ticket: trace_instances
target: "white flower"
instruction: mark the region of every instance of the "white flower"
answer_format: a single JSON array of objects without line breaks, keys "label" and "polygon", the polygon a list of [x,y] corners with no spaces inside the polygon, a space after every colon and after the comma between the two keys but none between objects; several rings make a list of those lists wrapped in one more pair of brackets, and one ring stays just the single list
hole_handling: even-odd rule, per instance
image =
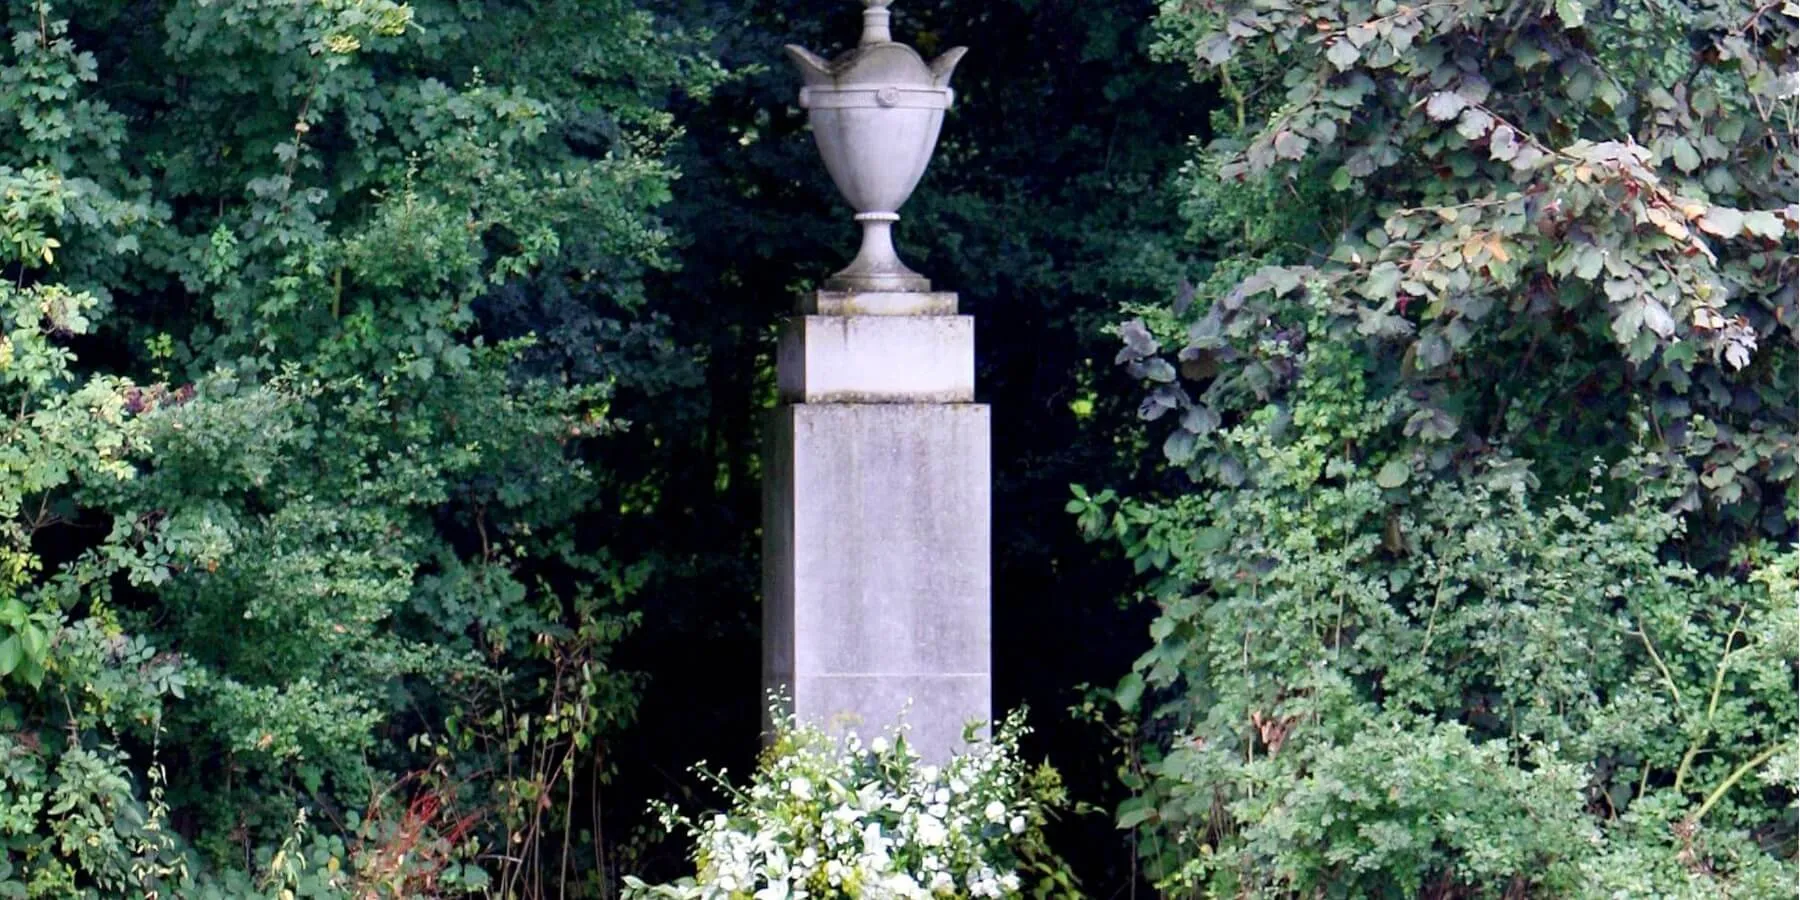
[{"label": "white flower", "polygon": [[889,748],[889,744],[885,737],[878,736],[871,740],[869,747],[875,754],[880,755],[885,754]]},{"label": "white flower", "polygon": [[788,782],[788,790],[797,798],[804,801],[812,799],[812,784],[806,777],[795,777]]},{"label": "white flower", "polygon": [[988,822],[997,823],[1001,822],[1005,817],[1006,810],[1004,804],[996,800],[988,803],[984,809],[983,813],[985,818]]},{"label": "white flower", "polygon": [[1026,829],[1026,820],[1021,816],[1014,816],[1009,823],[1009,829],[1012,834],[1017,835],[1023,834]]},{"label": "white flower", "polygon": [[929,847],[941,846],[945,842],[948,833],[943,824],[936,816],[926,815],[919,819],[916,830],[917,838],[920,844]]}]

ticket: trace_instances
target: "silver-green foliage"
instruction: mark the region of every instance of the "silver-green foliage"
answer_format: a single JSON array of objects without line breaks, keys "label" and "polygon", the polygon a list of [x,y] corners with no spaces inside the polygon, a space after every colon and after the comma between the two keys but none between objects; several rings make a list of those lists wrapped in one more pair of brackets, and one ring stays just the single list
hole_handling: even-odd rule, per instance
[{"label": "silver-green foliage", "polygon": [[1205,896],[1775,895],[1794,881],[1796,644],[1794,236],[1796,6],[1745,2],[1261,0],[1215,4],[1171,1],[1161,8],[1166,52],[1222,88],[1218,135],[1184,175],[1194,236],[1217,260],[1192,298],[1124,324],[1119,359],[1147,388],[1140,415],[1162,439],[1162,489],[1130,498],[1081,490],[1069,506],[1090,535],[1119,541],[1158,606],[1151,647],[1116,693],[1146,731],[1126,778],[1138,795],[1120,813],[1170,890]]},{"label": "silver-green foliage", "polygon": [[1138,795],[1121,810],[1121,825],[1141,829],[1149,867],[1180,895],[1231,896],[1244,889],[1290,894],[1413,895],[1423,891],[1571,896],[1612,884],[1640,897],[1711,891],[1756,895],[1793,879],[1790,821],[1796,770],[1797,555],[1761,541],[1743,545],[1731,571],[1706,575],[1665,552],[1683,538],[1683,517],[1670,510],[1693,479],[1679,459],[1635,449],[1612,465],[1594,460],[1580,493],[1546,497],[1526,460],[1494,453],[1459,480],[1431,481],[1427,467],[1380,445],[1405,419],[1399,403],[1373,397],[1355,354],[1314,343],[1284,404],[1256,410],[1208,439],[1245,463],[1243,484],[1155,500],[1080,494],[1070,505],[1090,535],[1118,540],[1152,578],[1144,595],[1158,604],[1151,648],[1116,692],[1122,706],[1148,716],[1142,762],[1126,773]]}]

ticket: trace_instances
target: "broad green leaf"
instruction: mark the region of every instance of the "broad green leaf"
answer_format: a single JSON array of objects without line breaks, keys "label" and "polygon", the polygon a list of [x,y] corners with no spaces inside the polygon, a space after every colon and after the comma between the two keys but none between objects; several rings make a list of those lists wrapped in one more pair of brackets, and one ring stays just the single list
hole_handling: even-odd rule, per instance
[{"label": "broad green leaf", "polygon": [[1771,240],[1779,240],[1785,235],[1786,229],[1781,219],[1773,212],[1761,210],[1748,213],[1744,216],[1742,222],[1743,230],[1756,236]]},{"label": "broad green leaf", "polygon": [[1392,299],[1402,278],[1402,273],[1394,263],[1384,262],[1375,266],[1370,272],[1361,289],[1364,296],[1374,300],[1383,300]]},{"label": "broad green leaf", "polygon": [[1693,172],[1699,167],[1702,161],[1699,153],[1690,141],[1685,137],[1677,137],[1671,143],[1671,157],[1677,168],[1684,172]]},{"label": "broad green leaf", "polygon": [[1519,153],[1519,143],[1516,132],[1510,126],[1502,125],[1494,129],[1489,138],[1489,146],[1491,158],[1503,162],[1512,160]]},{"label": "broad green leaf", "polygon": [[1171,464],[1179,466],[1184,465],[1194,457],[1197,442],[1197,438],[1194,432],[1184,429],[1177,429],[1169,434],[1163,446],[1164,455]]},{"label": "broad green leaf", "polygon": [[1744,227],[1745,217],[1740,211],[1731,208],[1714,206],[1710,208],[1698,221],[1698,226],[1707,233],[1726,238],[1738,237]]},{"label": "broad green leaf", "polygon": [[1411,466],[1401,459],[1394,459],[1386,463],[1377,474],[1375,480],[1380,487],[1387,489],[1394,489],[1404,486],[1409,480],[1411,476]]},{"label": "broad green leaf", "polygon": [[1144,678],[1138,672],[1130,672],[1122,679],[1114,693],[1115,700],[1122,709],[1128,712],[1135,710],[1145,688]]},{"label": "broad green leaf", "polygon": [[1493,117],[1480,109],[1471,108],[1463,111],[1458,119],[1457,132],[1470,141],[1476,141],[1487,135],[1494,125],[1495,121]]},{"label": "broad green leaf", "polygon": [[1583,244],[1576,249],[1575,254],[1576,261],[1575,274],[1581,279],[1591,281],[1598,277],[1603,270],[1605,259],[1605,252],[1599,247],[1589,244]]},{"label": "broad green leaf", "polygon": [[1311,140],[1290,130],[1284,130],[1277,134],[1273,145],[1276,154],[1283,159],[1297,160],[1303,158],[1310,146]]},{"label": "broad green leaf", "polygon": [[13,672],[24,658],[22,643],[18,635],[14,634],[0,640],[0,678]]},{"label": "broad green leaf", "polygon": [[1452,91],[1439,91],[1430,95],[1427,99],[1425,108],[1428,116],[1436,121],[1446,121],[1457,117],[1468,105],[1466,100],[1460,95]]}]

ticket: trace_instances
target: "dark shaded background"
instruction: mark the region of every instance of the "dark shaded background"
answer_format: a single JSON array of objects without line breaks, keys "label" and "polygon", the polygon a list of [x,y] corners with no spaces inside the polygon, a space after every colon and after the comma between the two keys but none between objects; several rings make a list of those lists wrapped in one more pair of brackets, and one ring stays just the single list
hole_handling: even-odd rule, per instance
[{"label": "dark shaded background", "polygon": [[[1145,647],[1147,616],[1119,604],[1131,572],[1114,554],[1082,542],[1064,508],[1072,481],[1126,488],[1140,477],[1133,428],[1136,389],[1111,365],[1117,341],[1101,331],[1128,303],[1167,302],[1184,271],[1184,235],[1168,185],[1217,100],[1193,85],[1180,68],[1147,60],[1153,3],[1007,2],[974,4],[912,0],[895,9],[895,35],[931,56],[958,43],[973,47],[954,78],[957,97],[931,170],[906,208],[897,233],[903,257],[942,289],[956,290],[978,326],[978,399],[993,406],[995,710],[1028,705],[1036,732],[1027,750],[1055,763],[1079,799],[1110,809],[1117,802],[1111,741],[1069,714],[1085,683],[1111,686]],[[668,366],[622,366],[621,373],[679,373],[623,385],[617,412],[634,426],[598,463],[641,467],[614,482],[649,485],[653,496],[617,497],[622,517],[595,517],[607,547],[658,563],[642,602],[647,621],[618,662],[649,674],[639,726],[611,754],[619,775],[605,806],[626,821],[607,823],[609,839],[645,821],[637,812],[650,797],[704,801],[685,765],[703,759],[741,773],[752,763],[760,717],[758,422],[771,403],[771,328],[803,292],[848,261],[857,231],[824,171],[795,100],[799,82],[779,49],[790,42],[833,56],[858,36],[859,8],[840,0],[807,2],[672,3],[667,15],[715,31],[722,60],[733,69],[761,66],[700,104],[674,110],[688,132],[675,160],[682,173],[668,220],[680,237],[680,269],[653,277],[643,341],[616,340],[631,352],[667,357]],[[1105,814],[1074,817],[1055,836],[1096,897],[1129,881],[1129,846]],[[672,841],[629,863],[647,877],[679,874],[684,846]]]}]

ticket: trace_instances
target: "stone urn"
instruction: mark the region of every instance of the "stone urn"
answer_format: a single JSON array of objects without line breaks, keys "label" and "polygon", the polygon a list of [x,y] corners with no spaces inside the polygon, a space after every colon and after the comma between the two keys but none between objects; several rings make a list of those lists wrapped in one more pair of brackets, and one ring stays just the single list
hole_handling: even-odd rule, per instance
[{"label": "stone urn", "polygon": [[825,282],[827,291],[929,292],[930,282],[904,265],[894,250],[891,231],[900,207],[912,194],[933,154],[945,113],[954,98],[949,83],[953,70],[968,48],[954,47],[928,64],[913,48],[891,40],[889,0],[864,0],[863,29],[858,47],[831,62],[793,44],[785,48],[805,77],[799,104],[807,111],[818,147],[836,187],[854,208],[863,232],[860,251],[850,265]]}]

